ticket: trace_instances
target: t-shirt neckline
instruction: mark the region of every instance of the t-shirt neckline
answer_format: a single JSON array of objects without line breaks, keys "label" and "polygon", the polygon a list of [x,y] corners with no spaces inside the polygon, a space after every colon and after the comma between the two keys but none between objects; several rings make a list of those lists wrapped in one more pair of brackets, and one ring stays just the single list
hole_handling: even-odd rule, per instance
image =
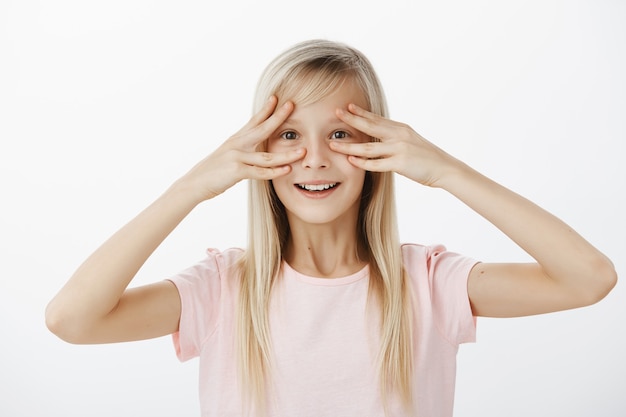
[{"label": "t-shirt neckline", "polygon": [[283,275],[285,279],[295,279],[301,282],[313,285],[326,286],[337,286],[350,284],[365,278],[369,275],[369,265],[364,266],[362,269],[352,274],[346,276],[333,278],[324,278],[311,276],[300,273],[294,269],[285,261],[283,261]]}]

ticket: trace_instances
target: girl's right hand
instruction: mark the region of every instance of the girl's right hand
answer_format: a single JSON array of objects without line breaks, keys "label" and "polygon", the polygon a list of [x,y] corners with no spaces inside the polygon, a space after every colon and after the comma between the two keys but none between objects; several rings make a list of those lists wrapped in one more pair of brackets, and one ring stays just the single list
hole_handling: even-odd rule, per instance
[{"label": "girl's right hand", "polygon": [[302,158],[305,153],[305,149],[297,149],[282,153],[271,153],[258,151],[258,146],[283,124],[294,108],[294,104],[289,101],[283,104],[280,108],[276,108],[277,98],[273,95],[260,111],[252,117],[244,127],[228,139],[216,150],[197,164],[178,181],[186,185],[196,199],[197,203],[217,196],[243,179],[252,179],[269,180],[288,173],[290,169],[290,164]]},{"label": "girl's right hand", "polygon": [[110,238],[83,263],[50,303],[46,312],[46,321],[50,329],[60,337],[73,343],[105,343],[145,339],[169,334],[178,330],[181,308],[178,291],[169,280],[127,290],[128,285],[146,260],[197,203],[216,196],[244,178],[271,180],[290,171],[290,164],[305,156],[303,151],[280,153],[257,152],[258,147],[291,115],[295,104],[288,102],[277,109],[277,97],[271,97],[261,110],[239,131],[177,181],[170,189]]}]

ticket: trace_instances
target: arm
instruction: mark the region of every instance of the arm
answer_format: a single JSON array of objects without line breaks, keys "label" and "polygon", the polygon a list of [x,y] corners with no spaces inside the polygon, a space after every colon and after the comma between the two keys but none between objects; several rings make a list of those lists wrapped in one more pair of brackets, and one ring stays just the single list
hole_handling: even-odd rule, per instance
[{"label": "arm", "polygon": [[394,122],[350,104],[349,111],[338,110],[338,116],[348,124],[382,141],[359,144],[332,143],[334,150],[347,154],[354,165],[372,171],[394,171],[424,185],[442,188],[454,195],[501,230],[536,260],[536,264],[477,264],[469,276],[468,291],[474,315],[501,317],[523,316],[567,309],[593,304],[603,298],[615,285],[616,275],[613,265],[605,256],[559,219],[522,197],[480,174],[427,141],[406,125]]},{"label": "arm", "polygon": [[158,199],[110,238],[85,261],[48,305],[46,312],[46,323],[52,332],[71,343],[102,343],[145,339],[173,333],[178,329],[181,307],[177,290],[171,282],[165,281],[132,289],[126,288],[140,268],[157,247],[192,210],[199,203],[217,196],[244,178],[270,179],[289,172],[289,164],[302,157],[302,151],[271,154],[256,151],[257,146],[285,120],[294,108],[290,102],[276,110],[276,98],[272,97],[265,107],[257,114],[236,134],[177,181]]},{"label": "arm", "polygon": [[536,260],[537,264],[477,264],[469,275],[468,290],[473,311],[476,315],[496,317],[522,316],[569,309],[592,304],[602,299],[615,286],[616,274],[612,264],[606,257],[566,224],[538,206],[462,164],[458,164],[459,173],[451,174],[441,182],[441,187],[450,192],[497,227]]}]

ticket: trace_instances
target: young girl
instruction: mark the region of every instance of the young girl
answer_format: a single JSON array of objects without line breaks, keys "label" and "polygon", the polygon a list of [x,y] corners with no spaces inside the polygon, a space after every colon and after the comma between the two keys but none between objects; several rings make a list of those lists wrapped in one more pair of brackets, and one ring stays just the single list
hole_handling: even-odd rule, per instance
[{"label": "young girl", "polygon": [[[145,339],[171,334],[180,360],[200,356],[200,393],[202,416],[452,416],[457,345],[475,340],[475,316],[516,317],[586,306],[603,298],[616,283],[616,273],[610,261],[563,222],[522,197],[493,182],[424,139],[408,126],[388,119],[383,91],[369,61],[354,48],[327,41],[310,41],[296,45],[275,59],[261,76],[255,100],[255,114],[243,128],[171,186],[165,193],[88,257],[47,308],[46,319],[50,330],[71,343],[103,343]],[[444,188],[499,228],[537,261],[532,264],[485,264],[447,251],[442,247],[399,243],[393,192],[393,172],[426,186]],[[247,249],[209,250],[205,260],[166,281],[127,290],[129,283],[152,252],[197,204],[215,197],[243,179],[249,179],[249,241]]]}]

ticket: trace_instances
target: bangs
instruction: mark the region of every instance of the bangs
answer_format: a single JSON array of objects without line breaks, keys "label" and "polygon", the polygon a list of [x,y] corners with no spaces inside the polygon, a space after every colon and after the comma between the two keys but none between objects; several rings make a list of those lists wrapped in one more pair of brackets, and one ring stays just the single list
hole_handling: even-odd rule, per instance
[{"label": "bangs", "polygon": [[355,72],[346,66],[344,62],[333,61],[329,62],[323,58],[309,63],[306,67],[295,68],[278,84],[274,93],[279,99],[279,105],[289,100],[300,105],[307,105],[318,101],[338,90],[344,85],[346,81],[357,78]]}]

